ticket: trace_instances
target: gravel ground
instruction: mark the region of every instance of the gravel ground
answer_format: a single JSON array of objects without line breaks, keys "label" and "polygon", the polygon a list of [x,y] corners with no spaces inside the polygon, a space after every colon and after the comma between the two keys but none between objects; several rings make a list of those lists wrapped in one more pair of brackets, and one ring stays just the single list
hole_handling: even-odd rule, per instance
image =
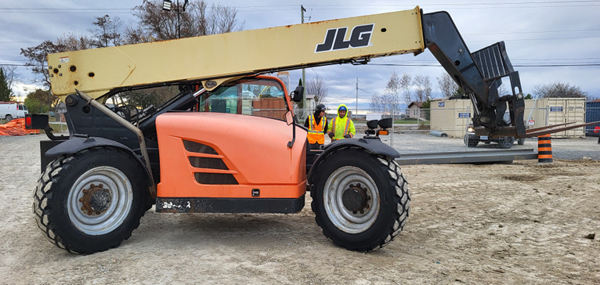
[{"label": "gravel ground", "polygon": [[[539,165],[534,161],[517,161],[511,164],[473,165],[416,165],[402,167],[412,194],[411,215],[403,232],[385,248],[368,254],[352,252],[336,247],[322,235],[309,206],[293,215],[241,214],[159,214],[150,209],[142,219],[140,227],[118,248],[86,256],[72,255],[46,241],[36,225],[31,209],[33,191],[40,172],[38,143],[44,136],[0,137],[0,156],[3,162],[0,166],[0,222],[0,284],[358,284],[600,284],[600,244],[599,240],[600,216],[597,206],[600,196],[600,159],[597,138],[553,140],[555,163]],[[426,134],[405,134],[395,134],[394,144],[401,153],[436,151],[466,151],[461,139],[436,137]],[[516,148],[535,148],[537,141],[529,139],[526,144]],[[473,151],[491,147],[483,145]]]}]

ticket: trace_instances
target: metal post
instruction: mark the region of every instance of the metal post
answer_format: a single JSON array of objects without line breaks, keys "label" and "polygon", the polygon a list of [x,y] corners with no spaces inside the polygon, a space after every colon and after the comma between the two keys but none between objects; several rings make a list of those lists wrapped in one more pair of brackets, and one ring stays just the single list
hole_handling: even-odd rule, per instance
[{"label": "metal post", "polygon": [[356,106],[355,110],[356,114],[354,115],[358,115],[358,79],[357,77],[356,84]]},{"label": "metal post", "polygon": [[390,137],[390,147],[394,148],[394,130],[395,120],[394,116],[395,112],[396,103],[395,101],[393,105],[392,103],[392,129]]},{"label": "metal post", "polygon": [[180,39],[180,18],[179,5],[179,1],[177,0],[177,25],[178,33],[177,38]]}]

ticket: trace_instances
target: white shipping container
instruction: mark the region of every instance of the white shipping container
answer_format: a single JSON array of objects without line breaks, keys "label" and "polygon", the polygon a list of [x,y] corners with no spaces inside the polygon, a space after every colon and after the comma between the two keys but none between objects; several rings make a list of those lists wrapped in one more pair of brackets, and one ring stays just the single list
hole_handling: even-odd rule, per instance
[{"label": "white shipping container", "polygon": [[[585,123],[585,98],[543,98],[536,100],[525,100],[524,124],[529,129],[553,125],[568,123],[579,124]],[[442,131],[453,137],[462,137],[466,132],[466,126],[471,122],[473,110],[470,99],[453,100],[435,101],[431,102],[431,130]],[[582,137],[585,135],[584,128],[582,127],[552,134],[552,138],[565,138]]]}]

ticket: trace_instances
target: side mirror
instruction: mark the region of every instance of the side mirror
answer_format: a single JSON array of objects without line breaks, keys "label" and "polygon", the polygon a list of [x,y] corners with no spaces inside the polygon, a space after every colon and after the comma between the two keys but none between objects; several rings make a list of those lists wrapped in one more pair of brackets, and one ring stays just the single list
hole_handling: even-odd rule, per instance
[{"label": "side mirror", "polygon": [[292,100],[295,102],[301,102],[303,98],[304,92],[304,87],[302,86],[297,86],[295,90],[291,93]]}]

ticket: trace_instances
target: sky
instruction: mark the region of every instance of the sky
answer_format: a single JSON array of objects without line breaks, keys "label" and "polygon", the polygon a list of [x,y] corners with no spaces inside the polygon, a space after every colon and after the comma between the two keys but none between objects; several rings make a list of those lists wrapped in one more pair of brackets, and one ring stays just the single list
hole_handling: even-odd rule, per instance
[{"label": "sky", "polygon": [[[471,52],[503,40],[513,65],[519,72],[524,94],[533,93],[536,86],[558,82],[570,84],[579,87],[591,97],[600,98],[600,1],[582,0],[557,1],[523,0],[472,1],[468,0],[450,1],[426,0],[420,1],[397,1],[379,0],[361,1],[349,0],[259,1],[224,0],[206,2],[219,4],[237,9],[239,19],[244,22],[244,30],[257,29],[301,23],[301,4],[306,8],[304,22],[311,22],[412,9],[418,5],[425,12],[448,11]],[[33,47],[46,40],[54,41],[63,34],[89,35],[96,18],[107,14],[113,17],[118,17],[126,24],[136,20],[130,11],[133,7],[141,4],[143,0],[98,1],[79,0],[22,0],[18,1],[2,1],[0,9],[0,63],[18,66],[16,71],[20,81],[14,91],[22,96],[36,87],[32,85],[33,75],[29,69],[23,66],[27,61],[20,53],[20,48]],[[371,96],[375,94],[382,94],[392,73],[429,76],[433,89],[434,96],[441,96],[437,81],[445,72],[428,50],[418,56],[404,55],[375,59],[365,66],[337,65],[306,69],[306,80],[320,75],[330,90],[325,104],[331,109],[344,102],[353,110],[358,104],[359,109],[368,108]],[[291,72],[291,82],[297,82],[301,75],[300,70]]]}]

